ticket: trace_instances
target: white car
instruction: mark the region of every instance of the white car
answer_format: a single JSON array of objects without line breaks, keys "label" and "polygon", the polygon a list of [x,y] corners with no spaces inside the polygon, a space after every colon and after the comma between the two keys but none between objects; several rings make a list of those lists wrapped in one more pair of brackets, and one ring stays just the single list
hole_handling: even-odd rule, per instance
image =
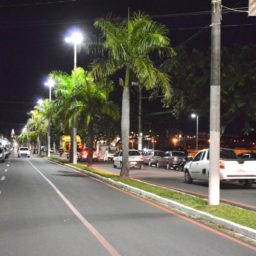
[{"label": "white car", "polygon": [[[250,159],[242,159],[238,158],[233,150],[229,149],[221,148],[220,151],[220,158],[219,167],[220,181],[231,181],[229,180],[237,181],[247,187],[251,186],[256,178],[256,160]],[[185,183],[191,183],[195,180],[199,180],[208,181],[209,177],[209,171],[210,167],[209,158],[209,149],[206,149],[199,151],[193,160],[185,164],[184,169],[184,179]]]},{"label": "white car", "polygon": [[18,157],[24,157],[22,156],[26,157],[30,157],[30,151],[28,147],[20,147],[18,150]]},{"label": "white car", "polygon": [[[143,157],[138,150],[129,150],[128,154],[129,154],[128,160],[129,162],[129,167],[131,167],[141,169],[141,168],[143,164]],[[114,163],[113,164],[114,168],[121,168],[122,166],[122,151],[121,151],[117,153],[116,153],[113,159]]]},{"label": "white car", "polygon": [[1,162],[5,162],[5,153],[4,148],[0,146],[0,160]]}]

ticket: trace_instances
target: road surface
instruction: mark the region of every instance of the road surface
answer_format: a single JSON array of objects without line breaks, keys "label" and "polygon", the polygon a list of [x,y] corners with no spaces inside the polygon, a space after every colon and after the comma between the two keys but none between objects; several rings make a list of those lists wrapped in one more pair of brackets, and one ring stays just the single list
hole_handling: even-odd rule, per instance
[{"label": "road surface", "polygon": [[7,162],[0,165],[0,255],[7,256],[61,256],[66,255],[70,256],[93,255],[97,256],[106,255],[136,255],[159,256],[164,255],[187,256],[195,255],[200,256],[210,255],[215,256],[225,255],[240,256],[251,256],[256,254],[256,248],[243,242],[213,230],[201,224],[180,215],[172,211],[126,192],[119,190],[64,166],[58,165],[41,158],[12,158]]}]

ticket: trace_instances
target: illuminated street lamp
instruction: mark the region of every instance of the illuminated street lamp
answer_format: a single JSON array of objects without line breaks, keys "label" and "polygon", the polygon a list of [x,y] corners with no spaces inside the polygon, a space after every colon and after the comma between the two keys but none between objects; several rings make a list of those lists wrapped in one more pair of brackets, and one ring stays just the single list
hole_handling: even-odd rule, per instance
[{"label": "illuminated street lamp", "polygon": [[[47,142],[47,156],[50,157],[50,147],[51,143],[50,132],[51,125],[50,124],[50,119],[49,117],[48,123],[48,127]],[[49,88],[49,105],[51,101],[51,91],[54,86],[55,86],[55,82],[54,80],[50,78],[51,79],[49,79],[43,84]]]},{"label": "illuminated street lamp", "polygon": [[[77,46],[83,42],[83,36],[81,32],[77,30],[76,30],[72,32],[71,35],[65,38],[65,42],[71,44],[69,43],[73,44],[74,48],[74,86],[75,88],[76,81],[76,77],[77,59]],[[72,159],[72,163],[75,164],[77,163],[77,143],[76,139],[77,135],[77,121],[74,117],[73,121],[72,130],[72,155],[71,153]]]},{"label": "illuminated street lamp", "polygon": [[196,118],[196,150],[198,150],[198,132],[199,118],[198,114],[192,113],[191,116],[191,118]]}]

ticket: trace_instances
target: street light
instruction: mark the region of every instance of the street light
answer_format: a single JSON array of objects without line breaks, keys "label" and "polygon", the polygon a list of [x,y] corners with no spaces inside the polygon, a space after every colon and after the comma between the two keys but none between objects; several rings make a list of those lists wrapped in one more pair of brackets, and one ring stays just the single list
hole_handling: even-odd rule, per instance
[{"label": "street light", "polygon": [[[37,142],[38,154],[41,155],[41,143],[39,135],[37,137]],[[42,99],[38,99],[37,103],[40,109],[42,107],[44,100]]]},{"label": "street light", "polygon": [[[50,147],[51,143],[50,132],[51,127],[50,123],[50,119],[49,117],[48,123],[48,127],[47,142],[48,146],[47,144],[47,156],[50,157]],[[49,79],[43,84],[49,88],[49,105],[51,101],[51,89],[55,86],[55,82],[54,80],[50,78],[51,79]]]},{"label": "street light", "polygon": [[[74,30],[69,36],[65,38],[65,42],[71,44],[69,43],[73,44],[74,48],[74,86],[75,88],[76,81],[76,77],[77,59],[77,45],[81,44],[83,41],[83,37],[82,33],[78,30]],[[77,135],[77,122],[76,118],[73,119],[72,132],[72,155],[71,153],[72,159],[72,163],[75,164],[77,163],[77,143],[76,139]]]},{"label": "street light", "polygon": [[198,114],[192,113],[191,116],[191,118],[196,118],[196,150],[198,150],[198,130],[199,122],[199,118]]}]

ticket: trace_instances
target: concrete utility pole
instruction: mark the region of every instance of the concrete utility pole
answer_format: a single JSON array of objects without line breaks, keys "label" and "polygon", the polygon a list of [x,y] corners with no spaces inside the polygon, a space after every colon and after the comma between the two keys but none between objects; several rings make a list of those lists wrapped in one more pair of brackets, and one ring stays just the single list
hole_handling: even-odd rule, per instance
[{"label": "concrete utility pole", "polygon": [[141,86],[138,85],[139,96],[138,101],[138,150],[142,150],[142,140],[143,136],[142,131],[142,122],[141,118],[142,114],[142,90]]},{"label": "concrete utility pole", "polygon": [[208,194],[209,205],[219,205],[220,201],[220,181],[219,170],[220,148],[220,77],[221,55],[221,18],[221,0],[211,0],[212,6],[212,12],[211,35],[211,75],[210,98],[210,158],[209,181],[209,196]]}]

